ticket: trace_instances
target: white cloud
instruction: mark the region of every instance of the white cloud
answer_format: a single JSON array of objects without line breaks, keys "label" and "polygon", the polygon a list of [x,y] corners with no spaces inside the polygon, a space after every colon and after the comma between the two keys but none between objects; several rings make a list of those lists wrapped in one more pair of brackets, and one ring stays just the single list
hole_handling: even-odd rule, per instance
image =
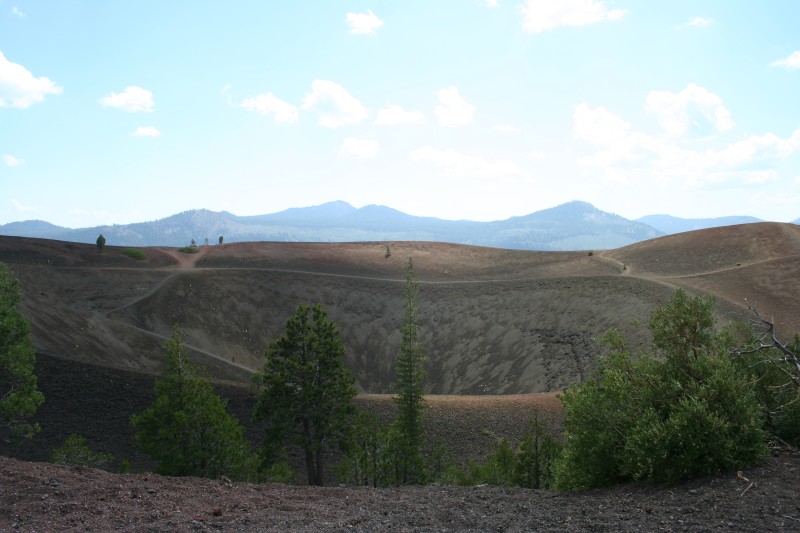
[{"label": "white cloud", "polygon": [[21,65],[11,62],[0,51],[0,108],[11,107],[23,109],[42,101],[47,94],[61,94],[63,89],[45,77],[35,78],[31,72]]},{"label": "white cloud", "polygon": [[20,10],[17,6],[13,6],[11,10],[12,14],[20,18],[26,18],[26,14]]},{"label": "white cloud", "polygon": [[423,124],[426,120],[425,114],[420,112],[413,112],[404,110],[400,105],[390,105],[377,111],[375,122],[376,125],[392,125]]},{"label": "white cloud", "polygon": [[519,8],[523,16],[523,28],[532,33],[539,33],[562,26],[580,26],[607,21],[619,20],[627,13],[627,9],[608,9],[603,1],[599,0],[527,0]]},{"label": "white cloud", "polygon": [[676,142],[657,138],[642,132],[632,130],[628,122],[600,107],[592,109],[583,103],[575,107],[574,121],[576,137],[600,146],[600,150],[579,161],[582,165],[601,169],[609,176],[625,177],[631,175],[652,178],[654,182],[683,181],[685,185],[695,187],[710,183],[720,183],[730,180],[737,180],[744,184],[757,184],[777,179],[777,174],[773,167],[780,160],[800,151],[800,127],[785,139],[770,133],[741,140],[717,149],[696,150],[685,148]]},{"label": "white cloud", "polygon": [[2,157],[3,163],[9,167],[14,167],[22,164],[24,161],[12,155],[4,154]]},{"label": "white cloud", "polygon": [[689,27],[701,28],[705,28],[711,26],[714,22],[714,20],[709,18],[698,16],[696,16],[691,18],[682,24],[678,26],[678,29],[681,29]]},{"label": "white cloud", "polygon": [[542,159],[546,157],[546,155],[544,152],[537,150],[533,150],[528,154],[531,158],[536,159]]},{"label": "white cloud", "polygon": [[608,145],[621,141],[628,135],[631,125],[618,116],[602,107],[590,109],[587,103],[583,102],[577,105],[574,110],[573,117],[576,138],[588,141],[594,144]]},{"label": "white cloud", "polygon": [[652,91],[647,95],[645,108],[649,112],[655,114],[660,124],[669,135],[677,136],[689,133],[701,136],[706,136],[717,131],[726,131],[732,129],[734,125],[730,112],[724,105],[720,97],[704,88],[691,83],[687,87],[678,93],[673,93],[669,91]]},{"label": "white cloud", "polygon": [[347,22],[350,27],[350,34],[361,34],[374,35],[376,30],[384,25],[384,22],[369,9],[366,13],[347,13],[346,18]]},{"label": "white cloud", "polygon": [[475,110],[475,106],[466,101],[459,93],[459,91],[456,87],[452,86],[447,88],[439,90],[437,94],[439,102],[434,111],[439,122],[442,126],[451,127],[463,126],[472,123]]},{"label": "white cloud", "polygon": [[485,3],[486,7],[492,8],[497,7],[499,3],[498,0],[484,0],[484,5]]},{"label": "white cloud", "polygon": [[364,158],[372,158],[378,155],[380,146],[378,140],[348,137],[344,139],[340,149],[340,155],[351,157]]},{"label": "white cloud", "polygon": [[128,112],[153,112],[154,104],[152,92],[137,86],[128,86],[120,93],[111,92],[110,94],[100,99],[99,102],[102,106],[122,110]]},{"label": "white cloud", "polygon": [[147,126],[143,127],[137,127],[131,134],[132,136],[141,137],[151,137],[155,138],[161,135],[160,131],[154,126]]},{"label": "white cloud", "polygon": [[[239,104],[243,109],[260,114],[265,115],[274,114],[274,123],[295,123],[298,119],[298,111],[297,107],[276,97],[271,93],[266,93],[250,98],[246,98]],[[227,85],[223,90],[226,95],[231,86]]]},{"label": "white cloud", "polygon": [[519,174],[521,169],[512,161],[503,159],[488,160],[483,158],[462,153],[452,149],[442,150],[428,145],[412,151],[409,155],[413,161],[430,163],[440,167],[442,174],[465,177],[494,177]]},{"label": "white cloud", "polygon": [[794,52],[787,57],[783,59],[777,60],[769,64],[772,67],[781,67],[786,68],[792,70],[800,69],[800,50]]},{"label": "white cloud", "polygon": [[313,80],[312,85],[312,92],[306,95],[300,108],[304,110],[317,110],[320,114],[318,124],[324,127],[334,128],[357,123],[367,118],[368,112],[361,102],[348,93],[342,86],[334,82],[326,80]]},{"label": "white cloud", "polygon": [[748,204],[757,207],[763,207],[768,208],[770,212],[774,211],[776,207],[786,207],[790,208],[788,211],[796,213],[796,206],[800,205],[800,196],[796,195],[778,194],[769,194],[762,191],[759,191],[749,199]]},{"label": "white cloud", "polygon": [[731,167],[743,166],[755,160],[774,159],[788,156],[800,150],[800,129],[796,129],[788,138],[783,139],[772,133],[768,133],[760,136],[752,136],[745,140],[730,144],[724,149],[717,151],[709,151],[704,154],[715,163]]},{"label": "white cloud", "polygon": [[520,133],[521,129],[515,126],[508,124],[502,124],[494,127],[495,131],[506,133]]}]

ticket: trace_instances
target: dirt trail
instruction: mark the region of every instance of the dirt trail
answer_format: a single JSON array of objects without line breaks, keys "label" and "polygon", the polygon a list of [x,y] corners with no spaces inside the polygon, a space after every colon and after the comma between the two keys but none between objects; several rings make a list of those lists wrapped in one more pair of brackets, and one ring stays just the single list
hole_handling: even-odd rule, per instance
[{"label": "dirt trail", "polygon": [[[185,342],[183,344],[186,349],[202,354],[231,366],[238,368],[250,374],[257,372],[253,368],[230,360],[230,358],[208,351]],[[129,324],[125,324],[125,326],[143,333],[152,337],[157,338],[163,341],[167,341],[170,339],[163,335]]]},{"label": "dirt trail", "polygon": [[722,268],[700,272],[680,275],[659,277],[654,279],[674,279],[695,278],[733,271],[748,267],[782,261],[788,258],[797,257],[800,261],[800,255],[796,256],[785,256],[755,261],[743,262],[735,266]]},{"label": "dirt trail", "polygon": [[618,260],[606,255],[614,250],[607,250],[599,253],[598,258],[605,262],[613,264],[619,268],[621,275],[631,275],[631,270],[629,266],[623,263]]},{"label": "dirt trail", "polygon": [[176,260],[178,270],[184,270],[195,268],[197,263],[207,254],[210,249],[208,246],[202,246],[197,248],[197,253],[184,253],[174,248],[162,247],[156,248]]}]

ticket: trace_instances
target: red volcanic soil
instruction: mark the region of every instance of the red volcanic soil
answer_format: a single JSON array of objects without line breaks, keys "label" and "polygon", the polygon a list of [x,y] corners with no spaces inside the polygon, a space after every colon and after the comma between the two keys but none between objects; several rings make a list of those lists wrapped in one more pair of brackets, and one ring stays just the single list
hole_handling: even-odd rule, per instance
[{"label": "red volcanic soil", "polygon": [[782,336],[787,339],[800,332],[800,284],[797,279],[800,272],[800,226],[792,224],[760,223],[700,230],[646,241],[605,253],[607,257],[628,265],[629,275],[660,281],[701,293],[712,294],[727,309],[749,305],[755,305],[765,317],[774,319]]}]

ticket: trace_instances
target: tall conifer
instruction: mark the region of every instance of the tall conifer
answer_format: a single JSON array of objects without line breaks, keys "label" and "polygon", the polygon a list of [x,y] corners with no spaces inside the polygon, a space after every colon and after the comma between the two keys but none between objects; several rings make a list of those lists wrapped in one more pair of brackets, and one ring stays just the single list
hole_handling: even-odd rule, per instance
[{"label": "tall conifer", "polygon": [[423,386],[426,375],[424,367],[425,357],[418,335],[417,316],[419,288],[414,271],[413,260],[409,258],[406,269],[406,280],[404,296],[404,309],[401,326],[402,340],[395,366],[396,379],[395,386],[397,395],[395,399],[398,409],[397,417],[394,423],[399,441],[397,468],[397,482],[405,484],[424,483],[425,479],[424,462],[422,453],[424,442],[423,418],[426,405]]}]

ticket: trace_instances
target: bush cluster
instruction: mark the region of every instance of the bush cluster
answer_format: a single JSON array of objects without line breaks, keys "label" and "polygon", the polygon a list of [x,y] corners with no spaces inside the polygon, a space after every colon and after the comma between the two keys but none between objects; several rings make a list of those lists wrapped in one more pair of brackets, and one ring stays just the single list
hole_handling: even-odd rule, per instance
[{"label": "bush cluster", "polygon": [[516,486],[539,489],[551,488],[553,482],[554,462],[560,452],[561,446],[541,421],[536,411],[528,432],[524,435],[517,448],[513,448],[507,439],[501,438],[497,443],[494,451],[485,462],[471,461],[464,467],[452,465],[444,471],[438,481],[444,484],[465,485],[469,486],[486,484],[491,485]]},{"label": "bush cluster", "polygon": [[650,321],[655,357],[647,354],[632,355],[628,351],[620,334],[613,330],[603,338],[612,350],[601,362],[600,368],[590,380],[566,391],[562,400],[566,409],[564,450],[556,461],[555,486],[561,489],[581,489],[640,479],[675,481],[745,466],[762,458],[767,454],[763,417],[750,376],[739,368],[730,356],[735,337],[726,331],[715,332],[712,299],[692,298],[680,289],[666,307],[654,311]]},{"label": "bush cluster", "polygon": [[63,445],[56,449],[52,452],[50,461],[53,463],[74,466],[80,466],[104,469],[108,469],[115,460],[112,454],[97,452],[92,451],[88,445],[85,438],[78,434],[71,434],[66,440]]},{"label": "bush cluster", "polygon": [[137,260],[142,260],[147,259],[145,255],[141,250],[129,248],[124,250],[123,254],[128,257]]}]

